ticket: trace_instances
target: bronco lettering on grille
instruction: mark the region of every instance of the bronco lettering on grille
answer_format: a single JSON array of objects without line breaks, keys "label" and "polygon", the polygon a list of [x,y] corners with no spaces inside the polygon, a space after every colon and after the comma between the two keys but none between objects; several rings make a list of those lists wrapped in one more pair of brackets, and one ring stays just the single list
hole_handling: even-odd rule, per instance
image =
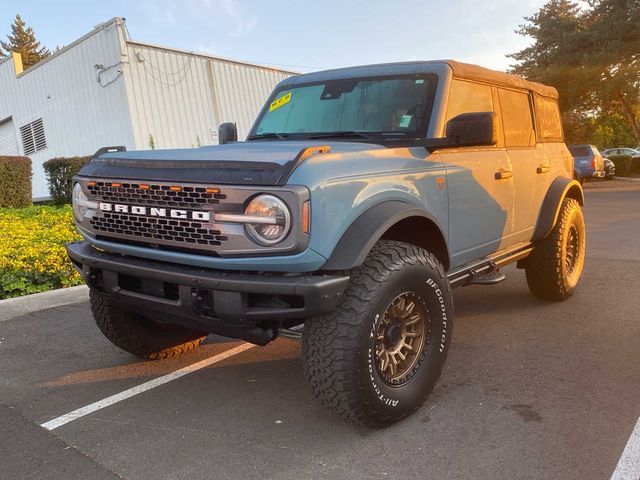
[{"label": "bronco lettering on grille", "polygon": [[206,211],[195,211],[179,209],[157,208],[152,207],[150,208],[142,206],[130,206],[130,205],[100,202],[99,207],[100,210],[109,212],[126,213],[130,213],[136,215],[143,215],[153,217],[166,217],[178,219],[189,219],[201,221],[210,221],[212,212]]}]

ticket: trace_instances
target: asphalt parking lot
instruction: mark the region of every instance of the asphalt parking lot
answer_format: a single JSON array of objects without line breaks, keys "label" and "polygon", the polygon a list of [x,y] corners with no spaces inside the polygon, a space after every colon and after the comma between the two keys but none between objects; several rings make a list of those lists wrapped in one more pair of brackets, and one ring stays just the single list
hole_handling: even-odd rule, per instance
[{"label": "asphalt parking lot", "polygon": [[62,307],[0,321],[0,479],[84,478],[169,479],[187,478],[244,479],[369,479],[373,478],[468,479],[611,479],[640,414],[640,187],[588,189],[586,208],[588,257],[583,279],[573,299],[560,304],[543,303],[529,295],[523,272],[509,267],[506,281],[494,287],[471,287],[455,290],[456,314],[452,348],[444,375],[423,408],[410,418],[387,429],[378,431],[355,428],[318,406],[302,375],[299,343],[283,338],[266,347],[254,347],[48,431],[38,426],[67,413],[221,353],[243,343],[210,337],[202,348],[180,358],[156,362],[138,360],[107,343],[93,324],[87,303]]}]

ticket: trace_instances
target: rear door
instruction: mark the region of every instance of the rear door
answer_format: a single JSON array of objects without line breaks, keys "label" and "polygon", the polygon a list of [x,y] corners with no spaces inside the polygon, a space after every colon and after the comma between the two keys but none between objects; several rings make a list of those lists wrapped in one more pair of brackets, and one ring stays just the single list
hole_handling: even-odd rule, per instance
[{"label": "rear door", "polygon": [[550,161],[543,146],[537,146],[534,125],[534,119],[532,111],[532,99],[528,91],[515,90],[503,88],[497,88],[502,119],[505,145],[510,159],[513,173],[514,200],[513,205],[513,241],[517,243],[530,241],[542,203],[550,185]]},{"label": "rear door", "polygon": [[[509,245],[512,228],[512,201],[513,183],[510,160],[502,141],[497,146],[469,147],[441,150],[440,153],[447,172],[447,183],[449,203],[449,243],[453,267],[484,257]],[[446,118],[448,120],[462,113],[475,112],[495,111],[492,89],[489,85],[453,79],[451,85]]]}]

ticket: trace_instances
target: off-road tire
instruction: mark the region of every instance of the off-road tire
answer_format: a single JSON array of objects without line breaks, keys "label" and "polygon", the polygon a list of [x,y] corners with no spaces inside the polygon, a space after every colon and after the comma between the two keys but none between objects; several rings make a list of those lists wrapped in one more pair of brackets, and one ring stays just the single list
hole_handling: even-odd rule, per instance
[{"label": "off-road tire", "polygon": [[[434,255],[416,246],[394,241],[380,241],[375,245],[362,266],[352,270],[350,282],[339,305],[329,314],[308,319],[303,332],[302,355],[304,371],[315,395],[321,403],[353,423],[371,427],[384,427],[409,415],[419,408],[432,390],[444,366],[451,338],[453,322],[453,304],[451,290],[444,268]],[[429,329],[420,352],[420,362],[405,384],[393,386],[384,380],[376,363],[376,339],[381,317],[394,300],[408,291],[426,307]]]},{"label": "off-road tire", "polygon": [[[584,218],[579,204],[574,198],[564,198],[559,215],[555,226],[546,238],[535,243],[533,251],[526,260],[525,265],[526,277],[529,289],[533,295],[544,300],[557,301],[565,300],[573,294],[580,278],[584,265],[586,248]],[[569,270],[567,263],[567,249],[572,229],[578,236],[578,251],[573,268]]]},{"label": "off-road tire", "polygon": [[200,345],[207,335],[206,333],[188,329],[180,326],[165,324],[151,320],[143,315],[123,309],[114,304],[111,300],[92,289],[90,293],[90,304],[96,324],[106,338],[119,348],[137,356],[150,359],[163,359],[177,356],[187,352]]}]

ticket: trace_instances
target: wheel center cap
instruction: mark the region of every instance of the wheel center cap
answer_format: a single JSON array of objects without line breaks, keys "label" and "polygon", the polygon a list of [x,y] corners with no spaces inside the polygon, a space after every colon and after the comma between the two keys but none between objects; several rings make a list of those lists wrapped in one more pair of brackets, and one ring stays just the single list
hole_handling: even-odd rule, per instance
[{"label": "wheel center cap", "polygon": [[391,348],[396,345],[399,341],[401,337],[401,333],[402,331],[400,325],[394,324],[385,329],[384,337],[384,341],[386,348]]}]

